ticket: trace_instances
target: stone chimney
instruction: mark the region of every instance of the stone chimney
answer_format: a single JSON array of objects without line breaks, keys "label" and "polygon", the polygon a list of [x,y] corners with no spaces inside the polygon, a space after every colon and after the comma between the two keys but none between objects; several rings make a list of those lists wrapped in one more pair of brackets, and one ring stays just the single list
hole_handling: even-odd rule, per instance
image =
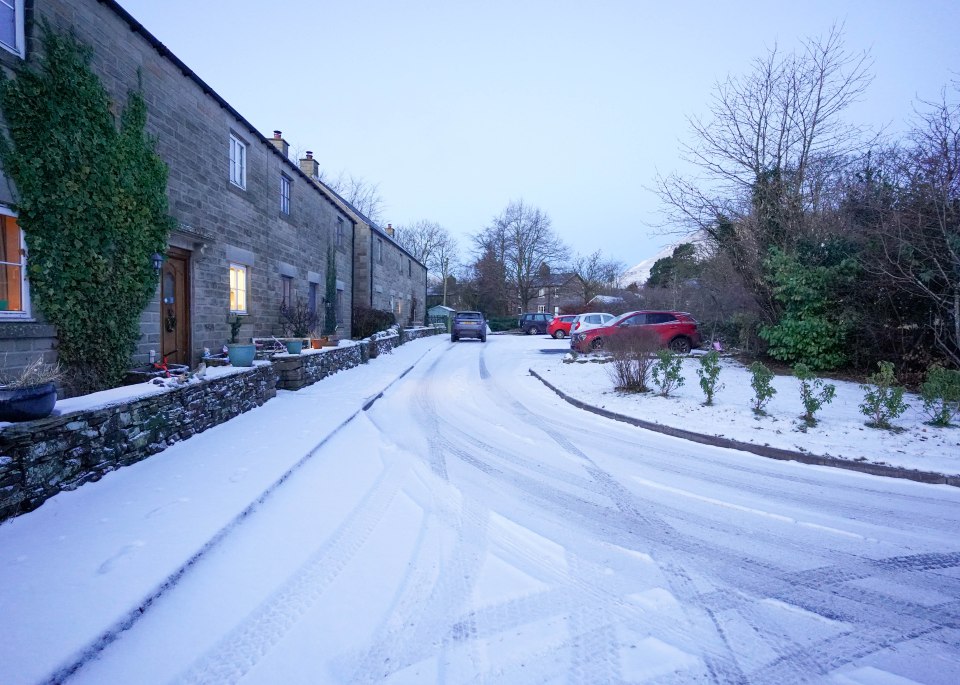
[{"label": "stone chimney", "polygon": [[394,238],[395,232],[395,230],[389,222],[385,230],[388,236],[392,238]]},{"label": "stone chimney", "polygon": [[306,151],[305,157],[299,160],[300,169],[306,174],[312,178],[318,178],[319,174],[319,164],[314,160],[312,151]]},{"label": "stone chimney", "polygon": [[289,144],[282,138],[282,134],[280,130],[275,130],[273,133],[273,137],[271,141],[284,156],[284,157],[288,157],[289,151]]}]

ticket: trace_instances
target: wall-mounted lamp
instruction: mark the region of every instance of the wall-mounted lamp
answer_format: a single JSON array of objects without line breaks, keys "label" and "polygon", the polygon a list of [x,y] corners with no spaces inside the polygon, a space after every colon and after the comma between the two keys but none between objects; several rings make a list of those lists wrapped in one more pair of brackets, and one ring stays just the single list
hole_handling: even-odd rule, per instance
[{"label": "wall-mounted lamp", "polygon": [[165,257],[160,253],[157,252],[152,255],[152,264],[155,271],[159,272],[162,268]]}]

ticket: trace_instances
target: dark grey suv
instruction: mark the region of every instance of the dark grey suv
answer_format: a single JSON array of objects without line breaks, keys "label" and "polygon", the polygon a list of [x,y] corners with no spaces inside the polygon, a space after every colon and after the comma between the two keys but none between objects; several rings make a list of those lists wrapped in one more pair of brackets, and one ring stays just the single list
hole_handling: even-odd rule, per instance
[{"label": "dark grey suv", "polygon": [[487,332],[487,323],[484,316],[481,312],[471,311],[463,311],[454,313],[451,331],[451,341],[456,342],[463,337],[470,337],[477,338],[482,342],[486,342]]},{"label": "dark grey suv", "polygon": [[545,333],[549,324],[554,318],[552,314],[542,313],[523,313],[518,320],[518,325],[525,334],[530,335],[535,335]]}]

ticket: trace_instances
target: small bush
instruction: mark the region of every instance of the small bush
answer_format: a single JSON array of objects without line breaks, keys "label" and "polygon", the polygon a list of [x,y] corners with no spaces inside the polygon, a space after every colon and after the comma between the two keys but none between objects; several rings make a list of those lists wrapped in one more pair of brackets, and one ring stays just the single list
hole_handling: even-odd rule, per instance
[{"label": "small bush", "polygon": [[486,320],[492,332],[500,332],[512,330],[518,328],[516,315],[511,317],[492,317]]},{"label": "small bush", "polygon": [[753,406],[754,413],[760,415],[766,415],[765,406],[776,392],[771,383],[774,376],[773,372],[761,362],[757,361],[751,364],[749,368],[751,375],[751,379],[750,384],[754,391]]},{"label": "small bush", "polygon": [[922,384],[920,393],[923,401],[924,410],[930,418],[930,424],[943,427],[951,425],[951,421],[960,411],[960,371],[945,369],[939,365],[935,365],[929,370],[926,381]]},{"label": "small bush", "polygon": [[713,350],[702,356],[699,361],[701,367],[696,370],[699,377],[699,383],[706,397],[705,405],[710,407],[713,403],[713,398],[716,392],[724,386],[718,384],[718,380],[720,371],[719,354],[717,351]]},{"label": "small bush", "polygon": [[903,400],[904,389],[896,384],[893,363],[881,360],[878,364],[880,371],[868,378],[869,384],[863,384],[859,386],[865,393],[864,402],[859,405],[861,412],[870,419],[866,425],[877,428],[888,429],[892,427],[890,421],[900,416],[906,409],[906,405]]},{"label": "small bush", "polygon": [[668,397],[673,390],[683,385],[685,380],[682,375],[682,358],[668,349],[661,349],[656,352],[656,359],[651,368],[652,377],[658,388],[659,394],[663,397]]},{"label": "small bush", "polygon": [[610,373],[616,389],[631,392],[649,392],[648,380],[654,359],[654,352],[660,347],[656,335],[644,330],[626,330],[608,338],[606,348],[612,359]]},{"label": "small bush", "polygon": [[805,412],[802,417],[808,427],[816,425],[815,413],[825,404],[831,403],[835,395],[835,386],[831,384],[824,384],[823,380],[816,377],[807,365],[798,362],[793,368],[793,372],[800,384],[801,399],[804,406]]},{"label": "small bush", "polygon": [[395,315],[392,312],[359,306],[355,306],[352,312],[352,326],[353,334],[356,338],[361,339],[368,338],[374,333],[385,330],[396,323]]}]

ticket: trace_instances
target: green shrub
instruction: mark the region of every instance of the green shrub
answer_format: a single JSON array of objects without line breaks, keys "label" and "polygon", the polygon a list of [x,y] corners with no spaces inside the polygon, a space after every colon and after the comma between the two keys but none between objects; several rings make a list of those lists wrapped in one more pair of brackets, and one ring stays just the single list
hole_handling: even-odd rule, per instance
[{"label": "green shrub", "polygon": [[715,393],[724,386],[718,384],[718,380],[720,371],[719,354],[715,349],[700,357],[700,367],[696,370],[699,377],[699,383],[706,397],[705,405],[710,407],[713,403],[713,398]]},{"label": "green shrub", "polygon": [[881,360],[878,364],[880,371],[868,378],[869,384],[861,384],[860,388],[865,392],[864,402],[860,404],[860,411],[870,419],[866,425],[877,428],[887,429],[891,428],[890,420],[899,417],[906,409],[906,405],[903,400],[904,389],[896,384],[893,363]]},{"label": "green shrub", "polygon": [[517,317],[513,316],[514,317],[492,317],[487,320],[489,327],[492,332],[501,332],[518,329]]},{"label": "green shrub", "polygon": [[953,417],[960,413],[960,371],[946,369],[936,364],[929,370],[926,381],[922,384],[920,393],[923,401],[924,410],[929,416],[931,425],[946,427],[950,425]]},{"label": "green shrub", "polygon": [[800,384],[801,398],[805,411],[802,417],[808,426],[816,425],[815,413],[825,404],[831,403],[835,395],[835,386],[831,384],[824,384],[823,380],[816,377],[807,365],[798,362],[793,368],[793,372]]},{"label": "green shrub", "polygon": [[751,379],[750,384],[754,391],[754,397],[752,402],[754,414],[765,415],[765,407],[769,401],[776,393],[776,389],[772,387],[773,372],[761,362],[757,361],[751,364],[749,368],[751,375]]},{"label": "green shrub", "polygon": [[656,353],[656,360],[653,364],[651,370],[652,376],[662,397],[668,397],[673,390],[683,385],[685,380],[682,374],[682,358],[668,349],[659,349]]},{"label": "green shrub", "polygon": [[367,338],[377,332],[384,331],[397,322],[392,312],[359,306],[354,306],[352,313],[352,325],[353,335],[358,339],[362,339]]}]

